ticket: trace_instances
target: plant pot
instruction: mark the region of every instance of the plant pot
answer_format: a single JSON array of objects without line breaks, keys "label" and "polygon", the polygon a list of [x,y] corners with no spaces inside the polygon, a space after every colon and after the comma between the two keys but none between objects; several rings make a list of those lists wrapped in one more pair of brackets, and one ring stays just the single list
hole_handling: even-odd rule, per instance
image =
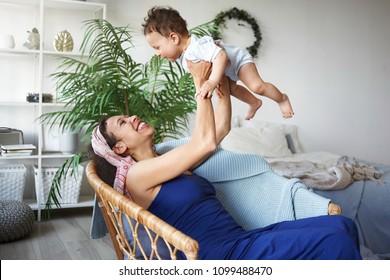
[{"label": "plant pot", "polygon": [[71,154],[75,153],[78,149],[78,134],[71,131],[66,131],[60,134],[60,151],[65,154]]}]

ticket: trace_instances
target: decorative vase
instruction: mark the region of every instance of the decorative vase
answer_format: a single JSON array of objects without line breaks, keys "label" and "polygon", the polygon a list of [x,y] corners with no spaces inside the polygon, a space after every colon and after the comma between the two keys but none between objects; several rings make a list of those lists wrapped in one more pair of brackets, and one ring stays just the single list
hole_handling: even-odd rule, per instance
[{"label": "decorative vase", "polygon": [[65,154],[71,154],[76,152],[78,148],[78,134],[71,131],[65,131],[60,134],[60,151]]},{"label": "decorative vase", "polygon": [[9,34],[0,34],[0,49],[13,49],[15,47],[15,43],[13,35]]},{"label": "decorative vase", "polygon": [[66,30],[64,30],[57,34],[55,37],[53,44],[56,51],[66,52],[70,52],[73,50],[74,42],[73,44],[73,39],[70,33]]}]

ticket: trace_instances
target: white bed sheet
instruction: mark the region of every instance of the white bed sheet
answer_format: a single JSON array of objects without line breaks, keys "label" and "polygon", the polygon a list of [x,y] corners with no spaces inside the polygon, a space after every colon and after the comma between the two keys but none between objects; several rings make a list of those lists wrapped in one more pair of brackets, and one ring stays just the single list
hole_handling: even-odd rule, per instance
[{"label": "white bed sheet", "polygon": [[332,166],[336,165],[341,156],[340,155],[324,151],[316,151],[312,152],[307,152],[295,154],[293,154],[289,157],[265,158],[269,163],[280,161],[289,162],[310,161],[316,163],[320,163],[328,166]]}]

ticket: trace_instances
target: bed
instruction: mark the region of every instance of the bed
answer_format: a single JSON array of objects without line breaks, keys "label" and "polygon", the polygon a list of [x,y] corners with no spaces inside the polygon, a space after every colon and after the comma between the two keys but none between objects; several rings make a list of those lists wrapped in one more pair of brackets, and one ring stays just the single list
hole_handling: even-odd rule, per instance
[{"label": "bed", "polygon": [[222,148],[234,152],[259,154],[269,162],[275,172],[286,178],[298,178],[314,192],[341,206],[343,215],[353,219],[358,227],[362,253],[366,259],[390,259],[390,166],[385,165],[354,158],[353,155],[340,155],[324,151],[304,152],[298,137],[297,127],[293,125],[252,120],[246,121],[236,115],[233,119],[232,130],[221,144]]}]

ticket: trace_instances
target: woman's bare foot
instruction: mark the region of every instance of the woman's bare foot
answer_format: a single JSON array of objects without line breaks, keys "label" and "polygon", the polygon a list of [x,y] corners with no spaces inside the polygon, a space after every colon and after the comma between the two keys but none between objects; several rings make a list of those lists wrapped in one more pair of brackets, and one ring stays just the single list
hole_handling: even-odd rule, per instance
[{"label": "woman's bare foot", "polygon": [[291,118],[294,114],[291,104],[287,95],[285,94],[283,94],[283,102],[282,100],[279,104],[282,114],[283,118],[288,119],[286,118]]},{"label": "woman's bare foot", "polygon": [[341,207],[337,204],[333,203],[329,203],[328,208],[328,215],[341,215],[342,211]]},{"label": "woman's bare foot", "polygon": [[250,104],[249,110],[245,119],[248,120],[252,119],[255,115],[257,111],[262,105],[262,101],[261,99],[257,99],[257,102],[253,104]]}]

